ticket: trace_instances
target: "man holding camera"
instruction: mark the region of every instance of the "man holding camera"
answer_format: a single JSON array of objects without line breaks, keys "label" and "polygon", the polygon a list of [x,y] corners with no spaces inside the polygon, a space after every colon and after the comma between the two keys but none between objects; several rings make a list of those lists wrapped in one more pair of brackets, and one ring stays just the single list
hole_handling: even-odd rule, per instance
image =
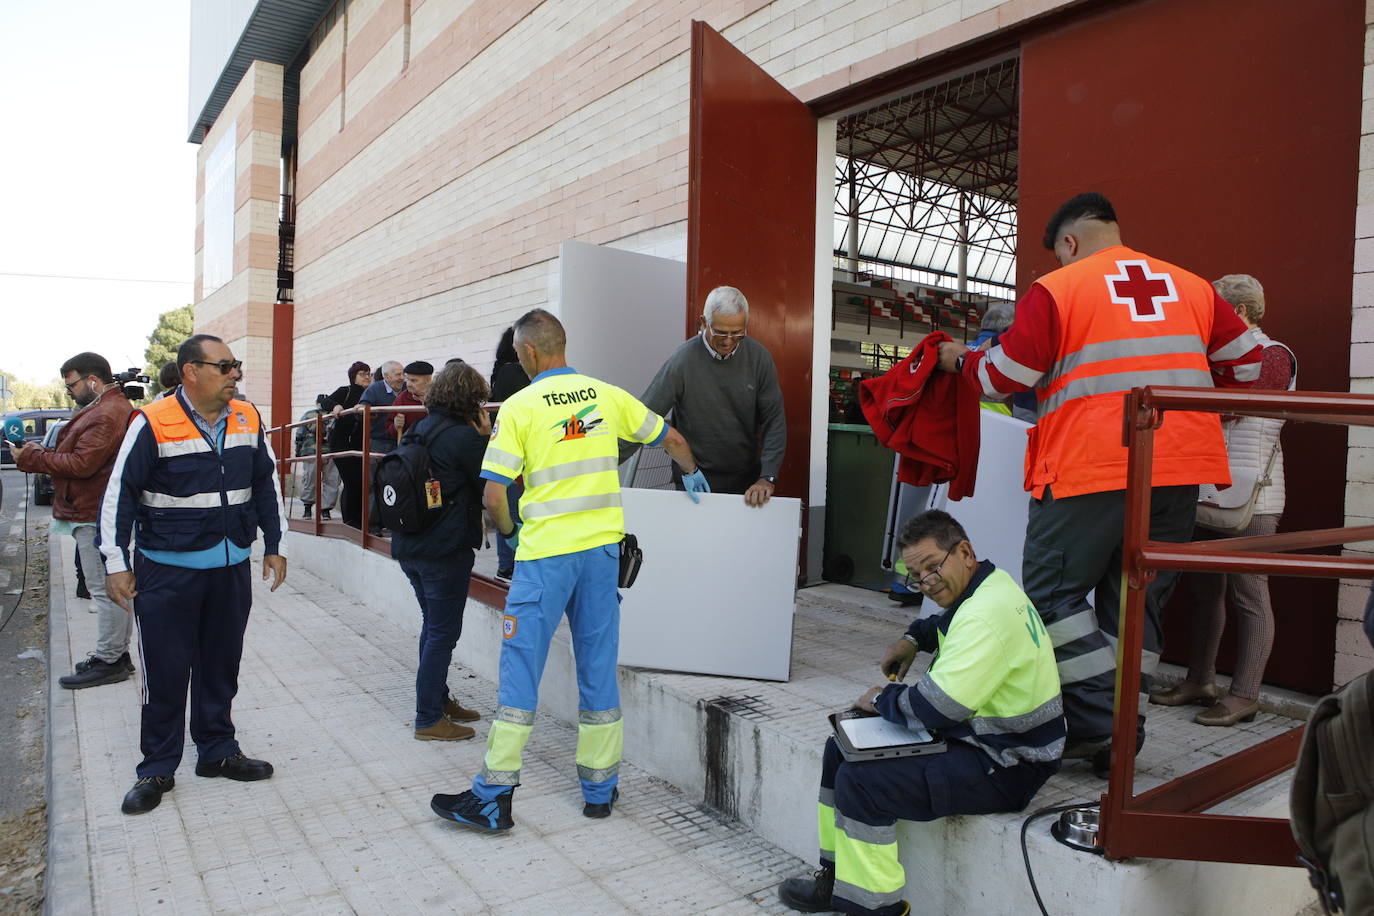
[{"label": "man holding camera", "polygon": [[50,474],[54,485],[52,534],[72,533],[83,569],[89,571],[88,587],[99,618],[97,645],[89,658],[76,664],[76,672],[58,679],[63,688],[78,689],[127,680],[134,669],[127,651],[131,632],[131,616],[109,599],[105,589],[103,561],[95,543],[100,502],[118,452],[132,406],[112,374],[108,361],[97,353],[83,352],[69,359],[60,369],[68,393],[80,409],[60,434],[55,448],[50,451],[38,444],[10,443],[19,470]]}]

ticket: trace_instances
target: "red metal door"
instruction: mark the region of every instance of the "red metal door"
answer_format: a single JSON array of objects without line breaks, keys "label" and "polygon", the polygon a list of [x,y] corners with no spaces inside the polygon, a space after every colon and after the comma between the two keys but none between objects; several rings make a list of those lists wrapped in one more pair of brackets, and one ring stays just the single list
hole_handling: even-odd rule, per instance
[{"label": "red metal door", "polygon": [[817,121],[811,110],[703,21],[692,22],[686,332],[694,334],[706,295],[718,285],[739,287],[750,303],[749,334],[769,349],[778,367],[788,429],[787,450],[777,487],[779,495],[808,498],[814,300]]},{"label": "red metal door", "polygon": [[[1359,147],[1364,4],[1358,0],[1298,4],[1285,0],[1194,0],[1178,3],[1148,1],[1115,6],[1022,43],[1018,288],[1058,265],[1040,243],[1045,222],[1059,204],[1077,192],[1099,190],[1115,203],[1127,244],[1212,279],[1230,273],[1251,273],[1264,284],[1268,306],[1263,328],[1298,353],[1302,390],[1348,391],[1355,206]],[[1266,681],[1319,693],[1332,687],[1337,581],[1271,579],[1277,634]],[[1343,523],[1347,431],[1343,427],[1289,424],[1283,436],[1288,500],[1280,531],[1336,527]],[[1167,656],[1172,661],[1186,661],[1189,615],[1186,585],[1179,585],[1168,617]],[[1222,651],[1222,668],[1229,671],[1229,652]]]}]

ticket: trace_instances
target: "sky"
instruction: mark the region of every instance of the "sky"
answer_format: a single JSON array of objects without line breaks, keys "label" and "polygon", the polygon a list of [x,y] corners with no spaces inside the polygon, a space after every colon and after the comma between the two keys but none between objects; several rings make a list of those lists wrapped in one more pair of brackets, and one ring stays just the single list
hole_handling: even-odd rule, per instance
[{"label": "sky", "polygon": [[141,0],[136,4],[91,0],[71,0],[61,3],[0,2],[0,123],[5,124],[0,149],[0,358],[0,367],[21,379],[44,381],[58,377],[59,366],[70,356],[89,349],[106,356],[115,370],[142,365],[147,339],[160,313],[190,303],[193,298],[196,146],[187,142],[189,7],[187,0]]}]

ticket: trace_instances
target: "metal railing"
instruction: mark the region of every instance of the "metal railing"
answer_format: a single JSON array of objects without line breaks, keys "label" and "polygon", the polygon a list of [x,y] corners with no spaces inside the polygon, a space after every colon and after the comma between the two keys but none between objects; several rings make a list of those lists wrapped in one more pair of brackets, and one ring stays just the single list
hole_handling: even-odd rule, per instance
[{"label": "metal railing", "polygon": [[1252,392],[1242,389],[1206,389],[1152,387],[1132,390],[1126,397],[1122,432],[1128,455],[1123,575],[1125,584],[1117,663],[1116,699],[1109,784],[1101,806],[1101,841],[1107,858],[1150,857],[1298,867],[1297,848],[1287,819],[1205,814],[1208,809],[1294,766],[1303,729],[1296,728],[1135,796],[1134,792],[1137,722],[1145,614],[1145,587],[1159,570],[1196,571],[1335,578],[1374,578],[1374,558],[1286,552],[1374,540],[1374,525],[1220,539],[1180,544],[1151,541],[1149,534],[1154,433],[1167,409],[1374,427],[1374,396],[1315,392]]},{"label": "metal railing", "polygon": [[[353,541],[364,549],[391,557],[391,547],[389,538],[370,533],[372,475],[370,469],[372,460],[381,458],[381,454],[371,452],[371,432],[372,413],[421,414],[427,412],[424,406],[383,407],[363,404],[340,412],[338,416],[360,416],[363,430],[362,449],[324,452],[324,423],[319,421],[334,418],[332,413],[323,413],[304,421],[298,421],[269,429],[268,434],[276,437],[274,444],[278,455],[278,473],[284,500],[288,499],[286,481],[294,464],[314,462],[314,505],[319,506],[322,500],[324,466],[327,461],[342,457],[362,458],[360,528],[355,528],[337,519],[324,520],[318,510],[310,520],[288,518],[288,529],[296,533]],[[507,583],[481,573],[473,572],[470,579],[469,594],[477,600],[499,609],[504,609]],[[290,456],[294,443],[294,429],[314,426],[315,454],[306,456]],[[492,401],[486,408],[494,411],[501,403]]]}]

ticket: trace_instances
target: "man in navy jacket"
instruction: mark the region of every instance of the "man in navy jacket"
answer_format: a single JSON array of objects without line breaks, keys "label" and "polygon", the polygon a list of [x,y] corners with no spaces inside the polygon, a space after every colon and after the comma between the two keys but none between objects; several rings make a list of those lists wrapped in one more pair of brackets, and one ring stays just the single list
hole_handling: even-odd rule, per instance
[{"label": "man in navy jacket", "polygon": [[[259,527],[265,536],[264,581],[272,573],[274,591],[287,575],[282,538],[286,526],[273,455],[256,407],[234,397],[242,365],[218,337],[195,335],[180,346],[177,358],[182,383],[175,395],[150,403],[132,414],[101,504],[99,542],[107,573],[107,592],[114,601],[137,617],[144,670],[140,744],[143,757],[135,784],[124,797],[122,809],[127,815],[151,811],[174,785],[174,773],[182,756],[187,688],[191,688],[190,732],[199,752],[195,775],[250,781],[271,777],[272,764],[245,757],[236,741],[231,712],[251,600],[249,553]],[[138,541],[131,561],[132,532]]]}]

